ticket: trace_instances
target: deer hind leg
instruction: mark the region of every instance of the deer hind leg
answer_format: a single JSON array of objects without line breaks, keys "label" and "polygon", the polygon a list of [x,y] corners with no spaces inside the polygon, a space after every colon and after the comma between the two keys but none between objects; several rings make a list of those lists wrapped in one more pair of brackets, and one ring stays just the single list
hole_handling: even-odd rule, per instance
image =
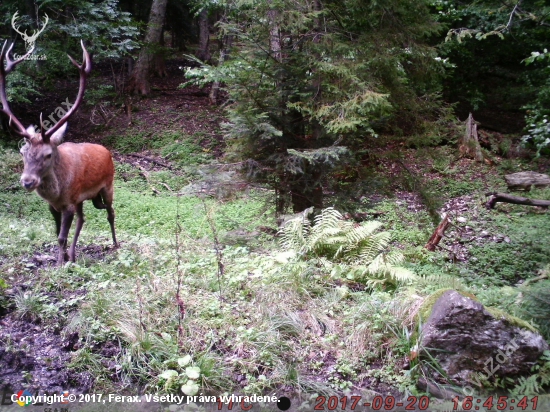
[{"label": "deer hind leg", "polygon": [[68,208],[61,213],[61,221],[60,230],[58,236],[59,251],[58,254],[58,262],[57,262],[59,266],[63,265],[64,261],[68,257],[66,253],[67,241],[68,233],[70,229],[74,215],[74,211],[72,208]]},{"label": "deer hind leg", "polygon": [[101,190],[95,197],[91,199],[94,207],[97,209],[105,209],[107,208],[102,197]]},{"label": "deer hind leg", "polygon": [[[107,209],[107,218],[109,222],[111,229],[112,237],[114,246],[118,248],[118,244],[116,238],[114,221],[115,219],[115,214],[114,210],[112,206],[113,198],[113,189],[112,185],[107,187],[102,188],[96,198],[92,199],[95,207],[99,209]],[[98,205],[102,205],[99,208],[96,204],[96,199],[101,197],[104,202],[97,201]]]},{"label": "deer hind leg", "polygon": [[76,208],[77,219],[74,237],[68,255],[71,262],[75,262],[76,253],[75,250],[78,238],[83,225],[85,221],[83,211],[83,203],[79,203]]}]

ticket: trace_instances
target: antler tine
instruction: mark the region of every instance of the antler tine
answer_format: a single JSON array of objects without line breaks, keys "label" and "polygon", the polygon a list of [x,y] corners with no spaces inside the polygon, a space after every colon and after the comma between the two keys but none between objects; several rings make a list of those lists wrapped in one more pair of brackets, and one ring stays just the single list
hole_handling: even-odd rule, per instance
[{"label": "antler tine", "polygon": [[0,62],[5,56],[6,62],[5,74],[9,74],[15,67],[15,66],[25,60],[30,55],[34,52],[34,46],[24,55],[18,59],[12,60],[9,56],[14,46],[13,41],[8,48],[5,54],[4,53],[5,46],[7,45],[8,39],[4,43],[0,57]]},{"label": "antler tine", "polygon": [[91,58],[89,54],[84,45],[83,41],[81,39],[81,46],[83,50],[83,62],[81,66],[69,55],[68,56],[71,62],[79,69],[80,75],[80,79],[79,90],[75,102],[65,115],[52,127],[43,134],[43,139],[45,135],[47,139],[51,136],[62,126],[63,126],[76,110],[77,110],[83,99],[84,94],[86,85],[86,76],[91,72],[92,66],[91,62]]},{"label": "antler tine", "polygon": [[[6,48],[8,41],[6,40],[3,45],[0,55],[0,99],[2,106],[0,110],[10,118],[10,124],[14,129],[15,132],[25,137],[30,138],[32,137],[26,130],[22,124],[13,114],[9,106],[6,93],[6,77],[15,67],[18,64],[24,60],[34,51],[34,47],[23,56],[13,61],[9,56],[14,46],[13,42],[9,47]],[[4,59],[6,61],[6,65],[4,68]]]},{"label": "antler tine", "polygon": [[46,132],[45,134],[46,129],[44,126],[42,114],[42,111],[40,114],[40,130],[42,138],[44,143],[48,143],[49,141],[49,137],[46,137]]}]

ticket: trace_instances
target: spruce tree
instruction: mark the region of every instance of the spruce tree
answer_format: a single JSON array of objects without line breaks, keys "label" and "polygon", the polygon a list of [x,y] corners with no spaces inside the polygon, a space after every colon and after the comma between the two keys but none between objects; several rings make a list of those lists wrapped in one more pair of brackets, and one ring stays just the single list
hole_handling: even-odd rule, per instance
[{"label": "spruce tree", "polygon": [[435,53],[424,41],[439,28],[432,20],[426,2],[414,0],[367,1],[363,0],[268,0],[228,2],[228,18],[221,26],[222,32],[234,38],[233,51],[219,68],[205,67],[187,72],[199,82],[219,81],[225,84],[229,97],[228,107],[229,121],[225,128],[230,151],[238,159],[245,160],[249,177],[271,185],[279,194],[277,208],[280,213],[290,204],[296,213],[310,206],[323,207],[323,181],[334,166],[349,159],[353,154],[352,142],[360,141],[364,145],[377,136],[373,124],[387,123],[411,125],[411,120],[419,110],[419,97],[437,90]]}]

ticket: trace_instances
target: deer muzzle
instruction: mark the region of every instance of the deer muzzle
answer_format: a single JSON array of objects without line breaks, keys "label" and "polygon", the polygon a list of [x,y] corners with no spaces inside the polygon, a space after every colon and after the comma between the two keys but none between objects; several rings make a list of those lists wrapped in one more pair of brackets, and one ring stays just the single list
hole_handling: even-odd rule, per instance
[{"label": "deer muzzle", "polygon": [[22,185],[26,190],[30,192],[37,188],[38,187],[40,183],[40,179],[39,177],[26,174],[23,174],[20,180]]}]

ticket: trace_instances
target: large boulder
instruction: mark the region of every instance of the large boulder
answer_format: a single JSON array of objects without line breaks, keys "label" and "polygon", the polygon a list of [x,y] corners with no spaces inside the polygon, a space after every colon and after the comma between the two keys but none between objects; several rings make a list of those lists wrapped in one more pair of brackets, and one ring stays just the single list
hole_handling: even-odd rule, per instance
[{"label": "large boulder", "polygon": [[480,303],[453,290],[447,290],[442,293],[431,308],[431,312],[422,329],[421,348],[420,356],[426,359],[434,358],[447,376],[434,377],[438,380],[447,380],[451,384],[476,390],[481,389],[484,381],[491,381],[497,377],[516,377],[529,374],[532,368],[548,346],[543,337],[527,324],[506,314],[487,309]]}]

